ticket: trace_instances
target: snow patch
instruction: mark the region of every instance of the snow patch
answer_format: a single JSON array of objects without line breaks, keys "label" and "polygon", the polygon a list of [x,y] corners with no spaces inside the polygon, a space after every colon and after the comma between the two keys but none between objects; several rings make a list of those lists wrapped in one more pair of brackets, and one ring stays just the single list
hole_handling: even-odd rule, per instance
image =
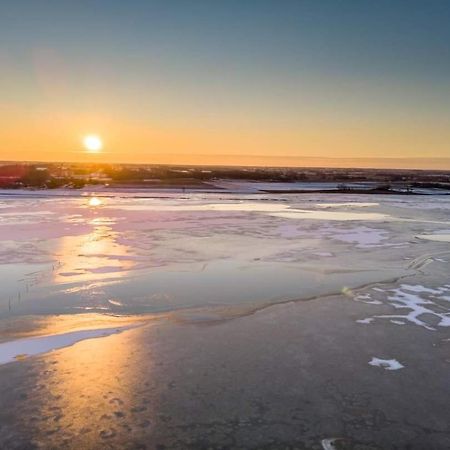
[{"label": "snow patch", "polygon": [[356,320],[357,323],[365,324],[369,324],[373,322],[375,320],[372,318],[368,318],[364,319]]},{"label": "snow patch", "polygon": [[20,339],[8,342],[0,343],[0,365],[19,360],[32,356],[44,353],[65,347],[71,346],[80,341],[88,339],[104,337],[121,332],[131,327],[127,326],[125,327],[119,327],[99,329],[83,330],[61,334]]},{"label": "snow patch", "polygon": [[[371,290],[388,294],[385,302],[384,302],[398,310],[406,311],[406,314],[394,314],[378,315],[362,320],[357,320],[358,323],[370,323],[376,319],[387,319],[392,323],[399,325],[404,325],[408,323],[420,326],[434,332],[437,327],[450,327],[450,308],[447,303],[450,298],[450,285],[434,288],[430,288],[420,285],[401,284],[399,288],[385,290],[378,288],[374,288]],[[375,303],[379,300],[372,300],[370,294],[365,294],[362,300],[366,303]]]},{"label": "snow patch", "polygon": [[432,234],[422,234],[416,235],[416,238],[424,240],[426,240],[438,242],[450,242],[450,230],[438,230],[440,231],[436,231]]},{"label": "snow patch", "polygon": [[374,366],[383,368],[386,370],[398,370],[404,368],[405,366],[401,364],[401,363],[394,359],[384,359],[373,357],[371,361],[370,360],[368,364]]},{"label": "snow patch", "polygon": [[389,215],[378,213],[362,213],[327,211],[303,210],[290,210],[292,211],[268,213],[273,216],[276,217],[291,219],[329,220],[334,221],[383,221],[391,219]]},{"label": "snow patch", "polygon": [[379,206],[379,203],[371,202],[348,202],[342,203],[320,203],[315,206],[323,208],[340,207],[364,207]]}]

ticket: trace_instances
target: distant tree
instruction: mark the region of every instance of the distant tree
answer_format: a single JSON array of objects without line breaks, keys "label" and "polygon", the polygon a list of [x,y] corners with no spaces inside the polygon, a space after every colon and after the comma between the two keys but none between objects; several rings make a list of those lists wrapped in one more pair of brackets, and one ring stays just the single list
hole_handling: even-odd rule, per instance
[{"label": "distant tree", "polygon": [[31,166],[27,172],[20,180],[25,186],[34,187],[38,187],[45,186],[47,181],[50,177],[47,169],[43,169],[35,167],[36,166]]}]

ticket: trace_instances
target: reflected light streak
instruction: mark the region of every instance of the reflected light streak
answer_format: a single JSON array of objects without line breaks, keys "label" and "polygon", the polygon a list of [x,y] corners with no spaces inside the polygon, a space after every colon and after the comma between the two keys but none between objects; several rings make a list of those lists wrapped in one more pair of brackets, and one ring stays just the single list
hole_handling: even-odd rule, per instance
[{"label": "reflected light streak", "polygon": [[107,217],[96,217],[88,222],[94,229],[88,234],[66,236],[61,239],[56,253],[58,260],[58,268],[54,272],[53,279],[54,283],[72,283],[83,284],[91,282],[102,282],[112,278],[125,277],[136,263],[126,258],[130,255],[128,247],[117,242],[117,233],[113,231],[110,225],[114,222]]},{"label": "reflected light streak", "polygon": [[[44,439],[51,448],[65,448],[70,441],[70,448],[128,448],[132,439],[149,439],[147,423],[154,421],[158,407],[148,386],[153,378],[153,358],[149,356],[148,349],[143,345],[141,327],[103,338],[85,340],[74,345],[47,355],[44,360],[45,378],[40,380],[44,386],[42,392],[37,392],[33,405],[40,410],[33,427],[33,436],[39,440]],[[146,336],[152,336],[152,327],[146,326]],[[28,405],[23,415],[28,416],[33,414]]]},{"label": "reflected light streak", "polygon": [[102,200],[97,197],[91,197],[88,202],[89,206],[94,207],[95,207],[99,206],[103,204]]}]

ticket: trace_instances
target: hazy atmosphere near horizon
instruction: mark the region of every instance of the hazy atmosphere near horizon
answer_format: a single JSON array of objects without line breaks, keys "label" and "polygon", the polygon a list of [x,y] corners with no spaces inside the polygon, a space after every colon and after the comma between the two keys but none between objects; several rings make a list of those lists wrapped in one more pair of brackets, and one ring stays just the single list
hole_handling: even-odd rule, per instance
[{"label": "hazy atmosphere near horizon", "polygon": [[450,0],[0,0],[0,450],[450,450]]},{"label": "hazy atmosphere near horizon", "polygon": [[[355,166],[450,168],[450,3],[445,0],[416,1],[348,1],[250,0],[246,1],[132,0],[51,1],[4,0],[0,1],[0,160],[76,161],[195,164]],[[94,133],[103,136],[104,151],[94,156],[84,152],[80,144],[83,135]]]}]

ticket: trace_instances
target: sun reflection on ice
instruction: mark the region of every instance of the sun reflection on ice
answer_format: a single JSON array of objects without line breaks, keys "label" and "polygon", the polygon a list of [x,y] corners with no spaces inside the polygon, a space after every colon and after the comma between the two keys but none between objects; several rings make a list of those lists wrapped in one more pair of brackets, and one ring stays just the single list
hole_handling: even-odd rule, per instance
[{"label": "sun reflection on ice", "polygon": [[102,200],[97,197],[90,197],[89,202],[88,201],[89,206],[94,207],[95,207],[99,206],[103,204]]},{"label": "sun reflection on ice", "polygon": [[[103,282],[112,278],[116,279],[124,276],[132,269],[134,262],[129,259],[129,251],[128,247],[117,242],[117,233],[112,229],[112,225],[116,221],[109,216],[97,215],[93,218],[84,216],[84,222],[92,227],[90,232],[78,235],[69,235],[62,238],[59,247],[56,251],[59,264],[53,278],[55,283],[73,283],[82,284],[96,282]],[[90,197],[88,204],[94,208],[104,203],[96,197]]]}]

